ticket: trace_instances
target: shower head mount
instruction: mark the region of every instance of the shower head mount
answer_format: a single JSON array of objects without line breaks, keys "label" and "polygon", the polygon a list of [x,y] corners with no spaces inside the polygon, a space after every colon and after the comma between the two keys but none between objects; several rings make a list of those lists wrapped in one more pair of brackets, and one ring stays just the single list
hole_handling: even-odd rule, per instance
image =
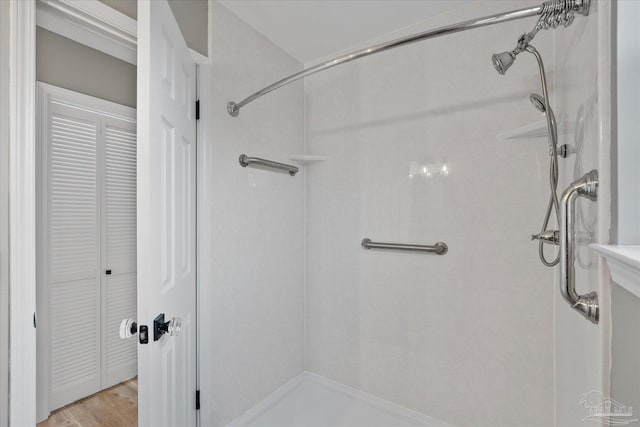
[{"label": "shower head mount", "polygon": [[528,49],[529,44],[540,30],[556,29],[560,26],[569,27],[575,18],[575,12],[586,16],[589,14],[590,0],[549,0],[543,4],[540,16],[534,28],[528,33],[523,34],[519,39],[517,45],[512,51],[508,51],[492,55],[492,62],[499,74],[505,74],[516,58],[518,54]]},{"label": "shower head mount", "polygon": [[492,61],[494,66],[500,75],[504,75],[514,62],[518,54],[526,50],[529,45],[529,43],[534,37],[535,33],[531,32],[532,33],[526,33],[521,36],[518,41],[516,48],[511,51],[507,51],[500,53],[492,55]]}]

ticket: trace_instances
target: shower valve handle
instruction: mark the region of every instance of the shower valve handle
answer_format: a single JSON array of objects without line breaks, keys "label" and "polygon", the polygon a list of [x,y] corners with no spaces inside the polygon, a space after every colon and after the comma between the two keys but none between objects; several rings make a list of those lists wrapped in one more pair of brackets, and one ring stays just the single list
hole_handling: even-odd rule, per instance
[{"label": "shower valve handle", "polygon": [[535,235],[531,235],[531,240],[539,240],[543,242],[548,244],[559,245],[559,230],[547,230]]}]

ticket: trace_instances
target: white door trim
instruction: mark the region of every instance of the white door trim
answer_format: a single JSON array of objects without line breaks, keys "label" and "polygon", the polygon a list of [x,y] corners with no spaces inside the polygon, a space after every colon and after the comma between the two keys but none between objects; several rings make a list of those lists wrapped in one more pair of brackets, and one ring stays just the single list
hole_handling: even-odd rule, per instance
[{"label": "white door trim", "polygon": [[[137,24],[136,20],[112,8],[97,0],[37,0],[37,25],[48,30],[127,62],[135,65],[137,61]],[[208,64],[208,58],[190,48],[191,57],[198,64]]]},{"label": "white door trim", "polygon": [[136,47],[137,41],[135,20],[96,0],[89,1],[57,0],[38,0],[37,5],[37,25],[48,30],[59,34],[132,64],[136,65]]},{"label": "white door trim", "polygon": [[9,30],[9,3],[0,1],[0,427],[8,427],[9,399],[9,300],[9,278],[8,274],[9,242],[9,132],[9,99],[8,95],[10,86],[9,71],[9,41],[10,37]]},{"label": "white door trim", "polygon": [[35,279],[36,259],[35,229],[36,225],[35,204],[36,200],[35,175],[35,47],[36,9],[34,0],[10,0],[10,92],[9,96],[10,110],[9,132],[10,162],[9,260],[10,272],[10,427],[36,425],[36,379],[35,375],[36,337],[34,322],[36,299]]}]

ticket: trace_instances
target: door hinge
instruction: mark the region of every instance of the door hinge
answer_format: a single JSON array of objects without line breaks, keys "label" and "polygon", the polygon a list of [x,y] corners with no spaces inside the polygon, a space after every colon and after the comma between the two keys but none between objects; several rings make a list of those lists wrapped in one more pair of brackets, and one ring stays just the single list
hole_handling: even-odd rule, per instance
[{"label": "door hinge", "polygon": [[200,410],[200,390],[196,390],[196,410]]},{"label": "door hinge", "polygon": [[199,120],[200,118],[200,101],[198,100],[196,101],[195,110],[195,114],[196,120]]}]

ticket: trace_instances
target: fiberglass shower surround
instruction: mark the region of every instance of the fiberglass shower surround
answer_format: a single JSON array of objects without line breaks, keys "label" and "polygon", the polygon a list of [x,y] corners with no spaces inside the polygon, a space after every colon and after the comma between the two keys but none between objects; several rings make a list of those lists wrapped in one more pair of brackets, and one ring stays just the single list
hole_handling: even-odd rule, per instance
[{"label": "fiberglass shower surround", "polygon": [[[575,250],[573,236],[574,210],[572,206],[578,196],[586,197],[593,201],[597,199],[598,176],[595,170],[590,172],[572,184],[563,196],[562,208],[557,196],[558,176],[558,156],[566,157],[573,151],[567,143],[558,148],[557,124],[550,103],[545,70],[541,54],[530,43],[539,31],[567,27],[573,23],[576,13],[589,16],[590,0],[550,0],[539,6],[521,9],[462,22],[411,35],[356,51],[302,70],[261,89],[239,102],[228,102],[227,111],[230,116],[237,117],[243,107],[268,93],[301,79],[342,64],[371,55],[413,43],[453,33],[528,17],[540,15],[533,29],[521,36],[513,50],[492,55],[492,62],[497,72],[502,75],[511,67],[520,53],[529,52],[536,58],[539,69],[542,95],[533,94],[529,97],[533,105],[546,116],[550,153],[549,181],[550,195],[540,233],[532,235],[532,240],[539,240],[538,252],[541,261],[547,268],[560,264],[561,278],[561,293],[568,303],[590,321],[597,324],[599,319],[598,295],[594,292],[582,296],[575,291],[574,266]],[[434,252],[443,255],[449,250],[442,241],[433,246],[426,246],[390,243],[376,244],[366,237],[361,244],[366,250],[370,248]],[[288,165],[257,158],[249,158],[243,154],[240,158],[240,164],[245,167],[252,163],[273,168],[288,170],[292,176],[296,173]],[[560,246],[558,253],[550,261],[545,257],[544,245]],[[553,214],[560,230],[548,229]]]},{"label": "fiberglass shower surround", "polygon": [[[244,105],[237,119],[227,114],[226,101],[238,102],[255,91],[344,53],[340,47],[361,36],[357,49],[450,27],[450,24],[540,4],[546,0],[478,0],[433,16],[425,2],[356,2],[355,10],[314,18],[320,28],[335,28],[331,47],[320,49],[311,43],[320,38],[314,26],[292,27],[279,40],[270,24],[296,18],[298,12],[281,10],[282,3],[265,3],[264,21],[256,21],[235,2],[213,2],[211,91],[205,117],[210,117],[210,158],[202,169],[207,175],[202,211],[203,260],[204,350],[211,387],[204,387],[206,424],[219,427],[383,426],[443,425],[422,418],[407,420],[410,410],[458,426],[578,425],[588,410],[577,403],[584,391],[606,388],[606,353],[602,352],[609,328],[608,279],[587,245],[608,239],[610,182],[607,127],[611,116],[607,52],[611,3],[592,0],[588,18],[577,12],[570,27],[540,32],[531,43],[539,51],[547,73],[550,105],[556,114],[559,176],[557,194],[561,215],[575,226],[575,271],[571,271],[570,241],[557,268],[548,268],[538,261],[538,243],[528,237],[540,231],[550,194],[547,110],[535,55],[525,51],[503,77],[496,72],[490,54],[514,49],[521,34],[532,31],[541,14],[405,45],[309,75]],[[362,34],[358,23],[369,23],[389,9],[405,16],[414,9],[426,9],[414,24]],[[598,326],[584,320],[563,301],[563,295],[595,321],[595,299],[580,296],[596,290],[601,303]],[[562,192],[585,173],[597,169],[600,189],[593,173],[563,200]],[[385,401],[401,407],[391,420],[382,414]],[[311,2],[326,12],[345,7],[339,3]],[[344,39],[332,17],[347,16]],[[546,258],[551,262],[559,248],[545,242]],[[565,160],[560,149],[565,142],[573,146]],[[245,169],[239,163],[242,152],[252,159]],[[553,210],[548,231],[558,230]],[[356,399],[362,394],[377,398],[377,403]],[[282,163],[283,169],[269,167],[264,161]],[[292,177],[286,168],[295,165],[300,171]],[[446,242],[448,252],[438,248],[438,241]],[[598,190],[597,202],[586,200]]]}]

